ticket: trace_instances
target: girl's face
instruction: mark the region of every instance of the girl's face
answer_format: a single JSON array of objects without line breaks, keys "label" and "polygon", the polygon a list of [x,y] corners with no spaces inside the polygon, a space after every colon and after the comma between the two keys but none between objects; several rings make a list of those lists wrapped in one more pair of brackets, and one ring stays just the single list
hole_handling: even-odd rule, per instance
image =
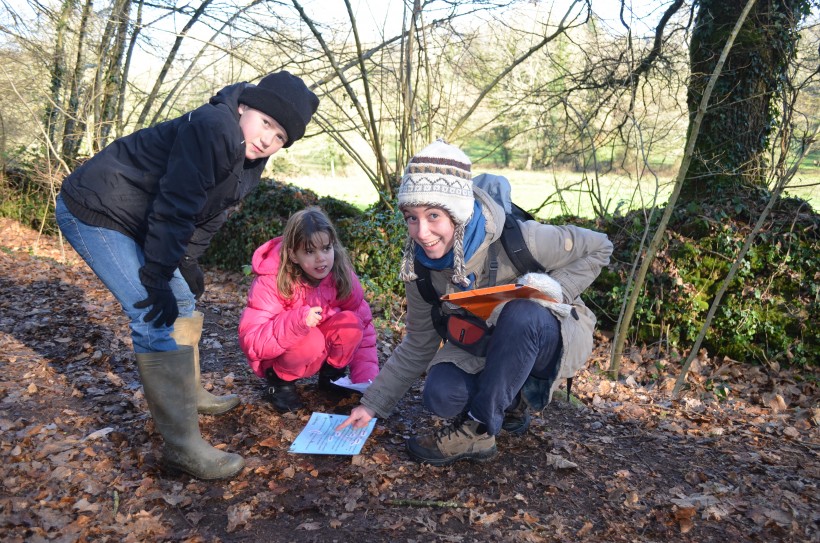
[{"label": "girl's face", "polygon": [[428,258],[437,259],[447,254],[453,247],[455,226],[448,213],[439,207],[429,207],[415,206],[403,208],[403,213],[410,237],[422,248]]},{"label": "girl's face", "polygon": [[282,148],[287,141],[287,134],[283,127],[272,117],[256,109],[240,104],[239,109],[240,116],[239,125],[243,133],[246,147],[245,158],[251,160],[269,157]]},{"label": "girl's face", "polygon": [[303,245],[295,250],[289,250],[289,256],[292,262],[301,268],[311,281],[317,284],[331,272],[334,263],[335,255],[334,248],[329,235],[324,232],[318,232],[312,236],[312,247],[309,248]]}]

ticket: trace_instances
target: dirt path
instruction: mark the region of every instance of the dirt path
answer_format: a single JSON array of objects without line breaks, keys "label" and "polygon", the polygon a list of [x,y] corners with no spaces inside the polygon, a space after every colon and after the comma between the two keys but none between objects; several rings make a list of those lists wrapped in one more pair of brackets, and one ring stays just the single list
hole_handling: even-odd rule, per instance
[{"label": "dirt path", "polygon": [[[419,403],[421,382],[404,398],[397,413],[379,423],[360,456],[351,457],[290,455],[286,450],[310,414],[280,415],[259,400],[259,380],[250,372],[237,345],[236,328],[248,281],[238,275],[207,272],[208,290],[200,306],[207,319],[202,350],[204,379],[219,392],[230,390],[241,395],[244,405],[223,417],[201,417],[204,438],[244,455],[249,466],[232,482],[206,482],[159,471],[156,452],[159,439],[153,431],[137,376],[126,323],[113,299],[84,265],[70,258],[65,264],[56,240],[42,239],[34,251],[36,234],[0,218],[0,460],[3,466],[0,496],[0,541],[145,541],[440,542],[641,541],[820,541],[820,442],[817,379],[801,381],[788,372],[704,358],[683,400],[671,401],[667,395],[680,364],[652,350],[634,351],[619,383],[604,380],[596,370],[606,364],[606,339],[602,337],[589,371],[577,376],[573,389],[583,406],[556,401],[534,419],[531,430],[523,437],[499,436],[500,455],[491,463],[434,468],[413,463],[404,452],[404,440],[432,424]],[[309,380],[301,389],[311,411],[347,413],[356,401],[324,398]],[[385,356],[393,345],[380,345]]]}]

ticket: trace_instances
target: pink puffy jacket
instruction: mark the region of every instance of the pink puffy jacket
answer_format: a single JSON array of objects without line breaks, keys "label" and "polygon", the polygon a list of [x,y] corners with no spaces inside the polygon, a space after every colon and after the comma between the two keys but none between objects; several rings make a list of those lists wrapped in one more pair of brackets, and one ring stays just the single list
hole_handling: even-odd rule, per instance
[{"label": "pink puffy jacket", "polygon": [[240,318],[239,327],[239,341],[251,367],[258,376],[263,377],[262,361],[275,359],[280,356],[290,347],[298,343],[309,331],[305,322],[309,307],[321,306],[323,318],[328,318],[342,311],[351,311],[361,320],[363,332],[362,340],[349,365],[351,380],[355,383],[368,382],[379,373],[376,345],[376,334],[372,321],[371,311],[358,278],[354,273],[353,289],[350,295],[342,300],[338,299],[332,272],[317,287],[310,289],[296,289],[292,299],[281,298],[277,286],[277,276],[280,265],[279,253],[282,237],[277,237],[260,246],[253,255],[252,269],[257,276],[252,283],[248,295],[248,303]]}]

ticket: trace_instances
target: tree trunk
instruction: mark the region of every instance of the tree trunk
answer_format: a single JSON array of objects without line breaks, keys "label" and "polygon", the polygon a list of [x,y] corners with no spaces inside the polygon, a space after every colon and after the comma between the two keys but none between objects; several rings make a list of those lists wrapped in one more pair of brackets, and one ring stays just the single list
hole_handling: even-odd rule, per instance
[{"label": "tree trunk", "polygon": [[701,100],[690,122],[689,135],[682,161],[669,201],[644,255],[638,254],[635,261],[642,261],[636,273],[634,285],[631,285],[632,277],[630,277],[627,287],[628,295],[624,302],[616,328],[616,336],[612,345],[610,370],[614,379],[618,378],[620,363],[623,354],[627,331],[631,322],[640,292],[644,287],[647,272],[656,255],[666,233],[666,229],[681,193],[693,162],[695,146],[699,140],[702,124],[708,110],[708,106],[721,73],[742,28],[757,0],[745,0],[745,4],[728,34],[710,75],[703,89]]},{"label": "tree trunk", "polygon": [[69,32],[70,20],[74,7],[74,0],[64,0],[58,19],[55,23],[56,34],[51,66],[50,67],[50,101],[46,108],[44,119],[48,140],[55,149],[59,149],[59,144],[57,140],[58,126],[63,119],[61,119],[63,85],[66,71],[65,58],[65,35]]},{"label": "tree trunk", "polygon": [[114,30],[106,71],[103,76],[103,90],[101,116],[98,121],[99,135],[99,144],[101,148],[106,147],[111,129],[115,127],[119,101],[123,99],[120,92],[124,76],[122,69],[126,50],[125,46],[129,28],[131,0],[116,0],[112,10],[111,19]]},{"label": "tree trunk", "polygon": [[63,132],[61,156],[69,168],[73,169],[77,162],[77,156],[83,137],[86,125],[85,119],[80,116],[80,93],[83,71],[86,40],[89,20],[93,5],[93,0],[86,0],[83,9],[76,44],[77,54],[73,73],[70,82],[70,91],[65,116],[65,123]]},{"label": "tree trunk", "polygon": [[131,61],[133,57],[133,53],[137,40],[142,28],[142,23],[144,0],[138,0],[137,15],[128,45],[127,51],[125,55],[120,86],[118,90],[119,96],[117,107],[115,123],[116,129],[116,136],[118,137],[122,135],[124,124],[124,109],[128,77],[130,70]]},{"label": "tree trunk", "polygon": [[[681,201],[703,201],[724,200],[727,196],[748,186],[765,186],[763,167],[770,134],[777,121],[776,105],[773,98],[781,83],[789,62],[794,56],[797,40],[796,25],[808,4],[807,0],[760,0],[754,7],[734,45],[712,95],[695,147],[694,157],[681,194]],[[704,89],[722,48],[747,0],[700,0],[690,47],[691,78],[687,99],[690,118],[694,117]]]}]

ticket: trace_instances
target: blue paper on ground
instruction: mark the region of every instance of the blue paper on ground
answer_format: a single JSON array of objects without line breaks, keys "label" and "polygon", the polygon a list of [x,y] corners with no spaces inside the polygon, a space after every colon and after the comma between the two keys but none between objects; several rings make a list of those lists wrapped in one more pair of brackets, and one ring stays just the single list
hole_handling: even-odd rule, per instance
[{"label": "blue paper on ground", "polygon": [[357,429],[349,426],[338,432],[334,429],[345,420],[348,416],[314,412],[303,430],[294,441],[289,450],[290,453],[311,454],[354,455],[358,454],[375,426],[376,418],[372,419],[366,427]]}]

